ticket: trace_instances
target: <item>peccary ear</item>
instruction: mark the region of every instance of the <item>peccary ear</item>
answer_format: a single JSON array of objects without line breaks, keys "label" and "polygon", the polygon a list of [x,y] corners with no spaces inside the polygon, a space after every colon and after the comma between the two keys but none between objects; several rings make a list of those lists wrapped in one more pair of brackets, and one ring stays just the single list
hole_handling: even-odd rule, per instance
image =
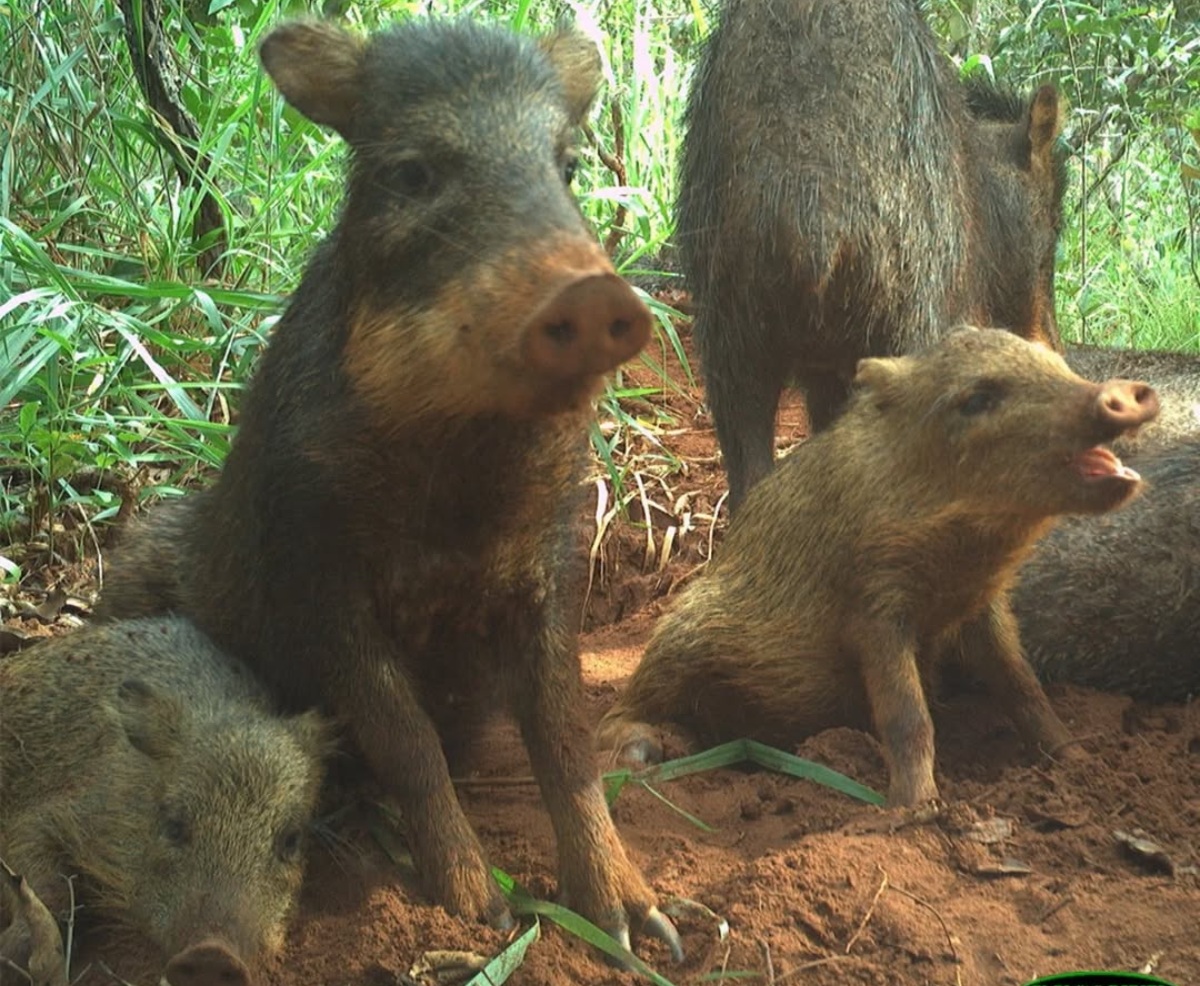
[{"label": "peccary ear", "polygon": [[308,711],[289,720],[291,730],[302,748],[316,758],[322,761],[334,752],[336,745],[336,738],[332,724],[317,711]]},{"label": "peccary ear", "polygon": [[171,757],[179,751],[181,743],[181,722],[185,713],[180,702],[171,697],[163,695],[141,680],[128,679],[119,686],[117,707],[120,720],[129,741],[134,748],[155,759]]},{"label": "peccary ear", "polygon": [[348,139],[353,129],[360,101],[363,40],[330,23],[318,21],[298,21],[284,24],[271,32],[260,45],[259,54],[264,67],[285,99],[295,108],[315,123],[332,128]]},{"label": "peccary ear", "polygon": [[859,360],[857,364],[854,384],[857,389],[875,392],[882,392],[901,375],[903,364],[908,361],[903,356],[894,358],[867,358]]},{"label": "peccary ear", "polygon": [[1039,88],[1030,103],[1026,123],[1029,159],[1031,165],[1044,166],[1048,168],[1052,166],[1055,144],[1061,128],[1060,110],[1058,93],[1054,86],[1046,85]]},{"label": "peccary ear", "polygon": [[539,45],[555,69],[564,91],[572,121],[576,125],[581,123],[597,93],[602,76],[602,64],[598,48],[588,37],[573,28],[565,27],[539,39]]}]

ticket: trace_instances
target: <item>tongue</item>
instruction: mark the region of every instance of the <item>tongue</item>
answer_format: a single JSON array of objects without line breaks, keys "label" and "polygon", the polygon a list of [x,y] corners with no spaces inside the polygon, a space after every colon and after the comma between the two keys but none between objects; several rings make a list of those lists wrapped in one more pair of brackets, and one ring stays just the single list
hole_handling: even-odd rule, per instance
[{"label": "tongue", "polygon": [[1111,477],[1119,477],[1135,481],[1141,478],[1135,470],[1123,465],[1119,458],[1108,449],[1098,446],[1076,455],[1074,463],[1076,468],[1085,479],[1101,479]]}]

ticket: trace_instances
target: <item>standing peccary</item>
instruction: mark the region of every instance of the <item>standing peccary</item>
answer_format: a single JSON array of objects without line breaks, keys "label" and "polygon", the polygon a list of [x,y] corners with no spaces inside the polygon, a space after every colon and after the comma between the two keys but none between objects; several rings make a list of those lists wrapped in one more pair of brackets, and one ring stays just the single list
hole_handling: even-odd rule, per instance
[{"label": "standing peccary", "polygon": [[[272,714],[266,693],[243,666],[220,652],[188,622],[177,617],[120,622],[58,637],[0,661],[0,857],[22,875],[51,910],[64,919],[69,905],[68,877],[77,875],[76,892],[88,915],[94,912],[149,937],[169,958],[164,979],[172,986],[247,986],[254,964],[280,949],[303,875],[303,839],[316,805],[327,739],[321,718],[312,712],[288,720]],[[29,934],[10,888],[0,889],[0,955],[20,964],[28,960]]]},{"label": "standing peccary", "polygon": [[1127,378],[1144,380],[1154,387],[1160,402],[1160,413],[1157,419],[1133,435],[1125,436],[1116,443],[1115,448],[1122,456],[1164,445],[1184,436],[1200,432],[1198,413],[1200,406],[1200,354],[1158,350],[1119,349],[1086,345],[1067,345],[1064,354],[1069,366],[1077,373],[1089,379]]},{"label": "standing peccary", "polygon": [[1158,404],[1151,388],[1130,382],[1088,383],[1071,372],[1059,355],[1001,330],[961,330],[916,357],[863,360],[857,374],[858,393],[833,426],[802,445],[752,491],[730,528],[719,556],[657,627],[640,666],[600,728],[600,744],[631,759],[651,759],[657,752],[648,722],[676,721],[712,742],[746,736],[783,746],[832,725],[875,725],[890,766],[889,803],[910,806],[935,797],[933,729],[924,692],[939,661],[953,654],[988,685],[1029,743],[1048,752],[1063,750],[1070,740],[1023,656],[1007,590],[1021,562],[1058,514],[1110,511],[1135,493],[1140,480],[1102,445],[1155,416]]},{"label": "standing peccary", "polygon": [[1022,569],[1011,599],[1031,665],[1043,680],[1067,682],[1127,694],[1147,701],[1182,701],[1200,693],[1200,439],[1199,435],[1155,449],[1136,458],[1136,466],[1146,482],[1146,493],[1128,508],[1108,516],[1068,520],[1043,541]]},{"label": "standing peccary", "polygon": [[[343,720],[372,771],[400,803],[420,877],[431,896],[451,911],[508,926],[512,917],[452,787],[441,740],[456,744],[494,703],[506,701],[517,719],[558,838],[561,891],[573,907],[627,943],[632,928],[665,939],[678,957],[680,939],[621,843],[606,807],[582,704],[571,569],[583,557],[572,541],[573,512],[586,454],[591,402],[606,372],[637,353],[649,338],[650,314],[590,235],[568,187],[576,160],[571,141],[601,79],[599,54],[590,41],[567,29],[535,42],[471,23],[410,22],[365,42],[326,24],[296,23],[277,28],[262,44],[261,59],[284,97],[305,115],[340,132],[353,151],[348,192],[340,224],[313,258],[253,380],[231,453],[216,487],[177,506],[132,544],[103,591],[103,612],[112,617],[177,605],[221,645],[253,665],[292,709],[322,704]],[[177,555],[177,584],[147,585],[139,571],[164,553]]]},{"label": "standing peccary", "polygon": [[898,355],[931,343],[957,322],[994,325],[1058,347],[1052,278],[1066,172],[1055,149],[1059,126],[1058,98],[1053,87],[1042,87],[1028,104],[977,85],[965,92],[913,0],[725,0],[720,19],[704,49],[690,94],[677,209],[677,243],[696,306],[695,336],[730,487],[730,506],[735,512],[749,488],[773,468],[775,416],[782,387],[793,381],[803,389],[812,431],[826,428],[844,403],[856,363],[862,357]]}]

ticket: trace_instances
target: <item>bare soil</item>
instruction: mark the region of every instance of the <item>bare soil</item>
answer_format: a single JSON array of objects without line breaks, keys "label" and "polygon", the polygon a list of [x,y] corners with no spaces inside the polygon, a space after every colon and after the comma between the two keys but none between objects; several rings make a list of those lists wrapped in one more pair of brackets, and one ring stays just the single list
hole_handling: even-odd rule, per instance
[{"label": "bare soil", "polygon": [[[680,919],[688,959],[674,968],[658,943],[641,943],[640,954],[678,985],[714,981],[714,973],[754,973],[751,982],[891,986],[1006,986],[1055,972],[1091,967],[1151,971],[1177,984],[1200,983],[1200,713],[1194,705],[1140,706],[1121,696],[1063,686],[1050,692],[1055,707],[1091,756],[1080,764],[1052,765],[1034,760],[983,695],[946,697],[937,708],[939,782],[948,807],[934,821],[910,822],[811,783],[750,769],[724,770],[662,784],[660,792],[711,828],[706,832],[643,789],[628,786],[614,805],[614,817],[635,857],[664,900],[678,896],[700,901],[727,919],[731,932],[723,942],[709,919]],[[579,520],[584,551],[596,538],[598,512],[606,531],[594,556],[582,644],[588,715],[597,720],[635,666],[657,616],[721,541],[724,483],[701,393],[668,352],[658,373],[641,365],[625,371],[625,385],[670,382],[673,421],[659,439],[679,463],[656,478],[651,467],[632,489],[628,517],[604,518],[613,504],[593,501]],[[426,952],[450,949],[493,955],[506,937],[448,916],[422,898],[408,867],[386,853],[364,814],[335,823],[336,839],[315,846],[299,915],[285,955],[265,978],[269,986],[374,986],[435,982],[410,971]],[[554,895],[554,839],[521,743],[513,726],[498,720],[461,774],[460,798],[493,861],[538,896]],[[510,982],[522,986],[631,983],[635,978],[603,964],[579,941],[543,922],[542,935]],[[887,786],[880,747],[869,734],[838,728],[813,737],[796,750],[880,790]],[[101,958],[131,984],[157,980],[132,946],[96,940],[75,963],[93,962],[85,983],[113,982],[95,963]],[[779,445],[785,448],[804,437],[803,404],[793,395],[779,417]],[[1137,854],[1116,833],[1150,839],[1162,853]],[[657,452],[647,439],[636,452],[649,463]],[[685,737],[670,738],[669,753],[688,751]]]}]

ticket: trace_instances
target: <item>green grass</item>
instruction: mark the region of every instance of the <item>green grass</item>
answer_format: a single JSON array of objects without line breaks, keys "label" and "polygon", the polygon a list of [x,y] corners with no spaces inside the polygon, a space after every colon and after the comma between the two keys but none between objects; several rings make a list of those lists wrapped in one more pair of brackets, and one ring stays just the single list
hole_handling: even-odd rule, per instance
[{"label": "green grass", "polygon": [[[91,519],[102,521],[117,509],[111,493],[75,494],[67,480],[80,467],[110,468],[136,478],[143,497],[175,492],[210,474],[224,460],[239,394],[287,294],[294,289],[314,242],[335,223],[345,154],[341,143],[284,107],[256,63],[255,45],[277,20],[310,9],[299,2],[199,2],[168,6],[185,101],[201,128],[197,149],[211,160],[209,180],[229,230],[227,265],[220,283],[198,277],[192,227],[200,197],[181,186],[135,84],[115,0],[78,0],[69,4],[0,0],[0,225],[0,459],[11,467],[0,485],[0,546],[6,521],[28,515],[33,499],[46,499],[51,514],[77,500]],[[1067,337],[1121,345],[1200,349],[1195,229],[1200,200],[1185,175],[1200,159],[1183,123],[1200,113],[1200,46],[1169,5],[1150,14],[1113,1],[1037,4],[1028,14],[1001,0],[965,4],[933,0],[930,13],[959,64],[1023,84],[1054,78],[1072,103],[1071,131],[1104,109],[1109,116],[1075,157],[1059,269],[1059,317]],[[671,207],[681,139],[680,116],[690,68],[714,12],[711,0],[434,0],[343,3],[344,15],[361,31],[424,10],[492,19],[522,31],[548,30],[567,9],[604,49],[607,84],[589,122],[597,147],[587,144],[576,188],[585,212],[625,273],[653,270],[672,236]],[[660,423],[644,412],[646,393],[633,405],[620,374],[600,405],[605,427],[596,429],[597,469],[617,491]],[[668,311],[656,304],[663,341],[648,354],[682,350]],[[666,447],[645,468],[670,471],[678,466]],[[621,157],[620,177],[603,164],[597,148]],[[1080,187],[1104,179],[1082,204]]]}]

